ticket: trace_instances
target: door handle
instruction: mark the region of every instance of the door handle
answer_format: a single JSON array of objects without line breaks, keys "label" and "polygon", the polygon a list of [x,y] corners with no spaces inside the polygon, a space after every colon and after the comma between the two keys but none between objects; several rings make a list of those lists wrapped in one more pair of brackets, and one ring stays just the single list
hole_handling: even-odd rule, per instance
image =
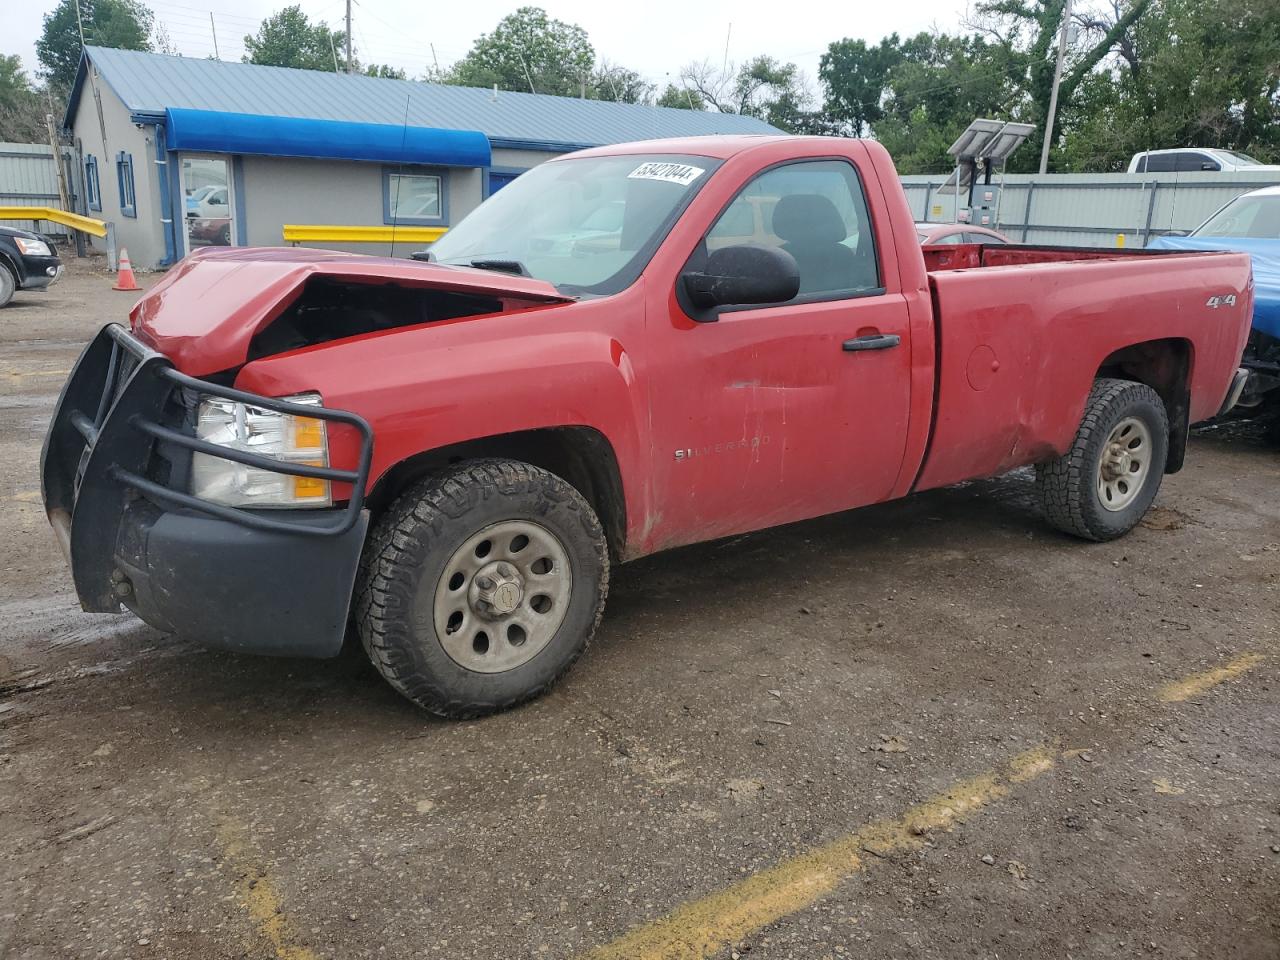
[{"label": "door handle", "polygon": [[898,346],[901,341],[901,336],[894,334],[872,334],[843,341],[843,351],[852,352],[887,349]]}]

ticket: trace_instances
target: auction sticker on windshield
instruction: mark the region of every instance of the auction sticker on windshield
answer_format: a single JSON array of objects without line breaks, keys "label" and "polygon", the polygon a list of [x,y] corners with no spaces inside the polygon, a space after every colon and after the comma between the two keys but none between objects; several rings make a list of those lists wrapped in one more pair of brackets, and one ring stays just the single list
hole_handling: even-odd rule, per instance
[{"label": "auction sticker on windshield", "polygon": [[703,174],[705,170],[689,164],[670,162],[645,162],[639,166],[628,175],[628,179],[639,179],[654,180],[673,183],[683,186],[688,186]]}]

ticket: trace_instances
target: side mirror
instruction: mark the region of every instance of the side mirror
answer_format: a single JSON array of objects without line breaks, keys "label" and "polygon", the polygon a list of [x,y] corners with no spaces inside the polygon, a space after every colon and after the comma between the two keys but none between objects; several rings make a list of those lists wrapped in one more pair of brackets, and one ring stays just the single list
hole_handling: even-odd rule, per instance
[{"label": "side mirror", "polygon": [[778,248],[755,244],[741,244],[722,248],[710,253],[702,271],[686,271],[680,278],[688,297],[695,307],[703,310],[721,306],[779,303],[793,299],[799,291],[799,267],[792,255]]}]

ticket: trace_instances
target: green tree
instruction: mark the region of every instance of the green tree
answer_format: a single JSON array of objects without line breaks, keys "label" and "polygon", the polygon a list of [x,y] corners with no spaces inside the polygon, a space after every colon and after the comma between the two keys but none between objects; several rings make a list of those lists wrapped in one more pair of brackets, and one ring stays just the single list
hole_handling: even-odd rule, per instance
[{"label": "green tree", "polygon": [[[153,12],[136,0],[79,0],[85,44],[107,47],[136,50],[151,50],[150,36],[154,20]],[[71,88],[81,55],[80,23],[77,18],[76,0],[61,0],[52,11],[44,15],[42,35],[36,42],[37,57],[48,81],[58,88]]]},{"label": "green tree", "polygon": [[[1110,69],[1092,74],[1080,84],[1077,111],[1065,118],[1064,140],[1058,156],[1069,169],[1123,170],[1135,152],[1165,147],[1196,146],[1241,150],[1268,162],[1280,162],[1280,4],[1273,0],[1224,0],[1207,6],[1184,0],[1157,0],[1146,15],[1127,33]],[[1085,24],[1096,33],[1103,25]]]},{"label": "green tree", "polygon": [[405,80],[409,78],[405,70],[386,64],[367,64],[362,69],[362,74],[369,76]]},{"label": "green tree", "polygon": [[655,89],[654,85],[636,71],[606,61],[602,61],[594,67],[587,88],[588,96],[594,99],[608,100],[622,103],[643,104],[652,102]]},{"label": "green tree", "polygon": [[889,149],[902,173],[937,172],[952,164],[945,150],[976,116],[1017,119],[1028,111],[1028,98],[1024,89],[1025,57],[1011,45],[987,42],[983,37],[922,33],[904,40],[893,34],[874,46],[859,40],[842,40],[831,44],[819,67],[825,94],[824,119],[832,132],[875,136]]},{"label": "green tree", "polygon": [[862,40],[844,39],[831,43],[820,59],[819,78],[825,89],[824,110],[830,119],[844,124],[846,131],[855,136],[864,136],[884,117],[883,102],[891,70],[901,62],[903,56],[899,36],[895,32],[872,47]]},{"label": "green tree", "polygon": [[[977,26],[1010,54],[1020,54],[1025,66],[1024,90],[1028,101],[1025,119],[1043,130],[1048,115],[1059,40],[1065,12],[1065,0],[984,0],[977,5]],[[1111,19],[1092,17],[1094,25],[1105,25],[1103,29],[1078,33],[1078,41],[1065,58],[1058,94],[1058,110],[1068,112],[1077,89],[1107,57],[1122,49],[1132,30],[1152,5],[1153,0],[1115,0]],[[1205,9],[1216,10],[1217,4],[1207,4]],[[1087,11],[1080,19],[1090,20]]]},{"label": "green tree", "polygon": [[810,132],[817,119],[807,110],[811,97],[802,75],[795,64],[781,62],[762,54],[737,67],[717,68],[708,62],[689,64],[681,73],[682,84],[701,102],[718,112],[755,116],[789,132]]},{"label": "green tree", "polygon": [[704,98],[698,93],[687,88],[668,83],[662,93],[655,100],[655,106],[683,109],[706,110],[706,105]]},{"label": "green tree", "polygon": [[447,75],[448,82],[459,85],[485,87],[496,85],[503,89],[580,97],[585,86],[592,82],[595,53],[586,33],[581,27],[550,18],[542,8],[522,7],[501,20],[492,32],[478,37],[468,54],[454,65]]},{"label": "green tree", "polygon": [[[901,43],[902,60],[890,72],[889,88],[884,107],[885,117],[874,127],[877,136],[892,153],[903,172],[932,172],[946,169],[954,163],[945,150],[975,117],[1020,120],[1027,110],[1027,99],[1021,82],[1023,61],[1016,50],[997,44],[990,44],[980,37],[920,34]],[[1019,163],[1030,163],[1025,152],[1015,153],[1009,169],[1015,169]]]},{"label": "green tree", "polygon": [[285,7],[263,20],[256,34],[243,37],[247,53],[243,60],[249,63],[333,72],[336,59],[341,69],[345,67],[346,34],[344,30],[331,30],[323,20],[313,24],[298,5]]},{"label": "green tree", "polygon": [[45,121],[46,108],[40,93],[31,84],[22,67],[21,56],[16,55],[0,55],[0,141],[19,142],[46,142],[48,137]]}]

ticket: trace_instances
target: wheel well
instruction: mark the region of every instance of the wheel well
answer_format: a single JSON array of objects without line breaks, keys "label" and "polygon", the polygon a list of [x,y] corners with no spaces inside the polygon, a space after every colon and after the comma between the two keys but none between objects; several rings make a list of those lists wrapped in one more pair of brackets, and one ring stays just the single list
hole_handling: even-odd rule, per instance
[{"label": "wheel well", "polygon": [[1189,387],[1192,358],[1191,342],[1181,338],[1166,338],[1129,345],[1114,352],[1105,359],[1096,373],[1096,377],[1113,377],[1141,382],[1153,388],[1164,402],[1169,420],[1169,440],[1166,473],[1174,473],[1181,469],[1184,460],[1189,427],[1190,395]]},{"label": "wheel well", "polygon": [[478,458],[510,458],[543,468],[567,481],[585,498],[595,511],[605,531],[611,553],[615,559],[621,556],[625,545],[626,509],[620,473],[612,446],[604,435],[591,427],[546,428],[481,438],[426,451],[397,463],[379,479],[366,501],[371,511],[377,516],[412,483],[451,464]]}]

